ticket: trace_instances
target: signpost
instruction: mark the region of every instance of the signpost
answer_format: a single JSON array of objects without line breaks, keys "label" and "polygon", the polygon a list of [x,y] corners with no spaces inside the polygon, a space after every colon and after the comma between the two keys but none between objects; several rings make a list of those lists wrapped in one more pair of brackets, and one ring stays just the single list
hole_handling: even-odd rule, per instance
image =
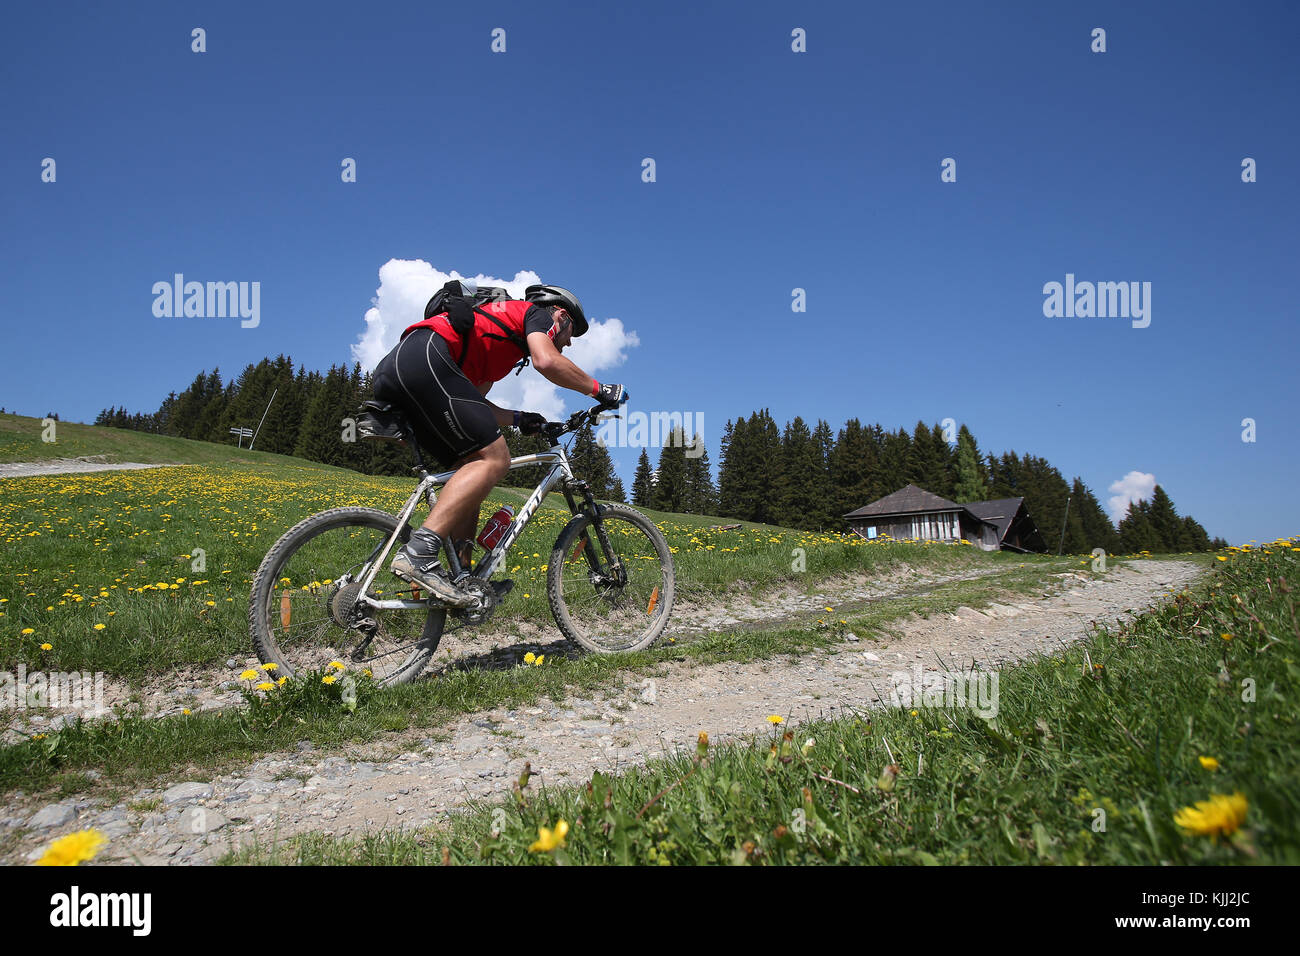
[{"label": "signpost", "polygon": [[247,437],[252,438],[254,433],[252,429],[244,428],[229,428],[230,433],[238,435],[237,446],[242,448],[242,438]]}]

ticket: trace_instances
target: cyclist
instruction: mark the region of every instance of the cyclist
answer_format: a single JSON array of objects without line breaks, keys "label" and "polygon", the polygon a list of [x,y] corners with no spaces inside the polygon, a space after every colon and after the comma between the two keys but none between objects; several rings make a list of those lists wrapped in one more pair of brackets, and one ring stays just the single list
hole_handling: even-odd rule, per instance
[{"label": "cyclist", "polygon": [[[589,326],[579,299],[566,289],[551,284],[528,286],[524,299],[489,302],[476,307],[464,336],[456,331],[447,311],[413,324],[404,331],[397,346],[377,364],[372,379],[375,398],[395,404],[406,412],[420,445],[456,474],[446,482],[428,518],[394,557],[390,568],[396,575],[426,589],[451,606],[465,607],[476,599],[450,580],[438,557],[443,540],[450,539],[465,562],[483,500],[508,471],[511,456],[500,427],[513,424],[525,435],[538,434],[546,420],[539,413],[502,409],[485,398],[490,389],[516,365],[530,364],[550,382],[593,398],[606,407],[615,408],[623,401],[624,386],[600,383],[560,353],[574,337],[583,335]],[[493,582],[499,596],[507,592],[512,582]],[[461,328],[471,319],[466,313]]]}]

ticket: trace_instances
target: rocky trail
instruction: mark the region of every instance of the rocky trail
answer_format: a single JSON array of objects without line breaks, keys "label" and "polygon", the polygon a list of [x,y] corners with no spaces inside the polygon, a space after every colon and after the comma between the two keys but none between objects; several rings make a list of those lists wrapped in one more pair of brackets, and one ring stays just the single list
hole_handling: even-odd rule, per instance
[{"label": "rocky trail", "polygon": [[61,474],[76,474],[110,470],[133,470],[176,466],[170,465],[130,462],[109,462],[104,454],[68,459],[55,459],[31,462],[0,463],[0,478],[26,477]]},{"label": "rocky trail", "polygon": [[[808,613],[817,613],[832,600],[842,612],[850,612],[874,601],[926,592],[939,585],[997,574],[1006,567],[980,567],[940,574],[907,567],[886,575],[872,574],[842,575],[820,582],[821,591],[812,594],[790,585],[749,595],[743,590],[731,594],[728,602],[705,595],[678,597],[670,626],[661,640],[686,638],[714,631],[778,627],[783,624],[807,625]],[[118,705],[139,704],[142,715],[153,718],[245,706],[238,674],[259,664],[257,657],[240,655],[219,666],[178,668],[150,679],[140,688],[132,688],[126,681],[109,675],[105,679],[104,708],[108,714]],[[579,655],[580,651],[563,640],[552,622],[515,621],[492,622],[482,627],[447,630],[425,680],[445,667],[507,669],[519,666],[528,651],[554,658]],[[56,731],[79,714],[75,709],[50,707],[11,713],[0,727],[0,746],[17,743],[34,733]]]},{"label": "rocky trail", "polygon": [[[705,730],[716,743],[768,733],[767,715],[782,714],[793,722],[876,706],[888,700],[898,674],[977,666],[986,670],[1039,654],[1051,653],[1086,636],[1092,625],[1132,615],[1193,584],[1203,571],[1191,562],[1146,559],[1116,568],[1098,578],[1066,572],[1059,585],[978,610],[897,619],[877,641],[846,634],[838,645],[792,658],[699,665],[673,662],[625,679],[591,699],[570,699],[531,708],[494,710],[472,714],[435,731],[417,729],[337,753],[318,752],[305,740],[292,752],[271,754],[234,773],[138,792],[115,804],[81,794],[56,802],[19,792],[9,794],[0,813],[0,835],[8,834],[4,863],[19,864],[33,860],[57,835],[94,826],[110,839],[96,863],[203,864],[254,841],[263,846],[305,830],[352,837],[383,829],[409,829],[439,822],[469,800],[503,797],[527,760],[546,785],[581,783],[596,769],[619,772],[679,748],[693,748],[698,731]],[[719,602],[685,601],[673,612],[677,636],[798,619],[804,626],[829,603],[839,614],[872,601],[922,592],[946,581],[979,576],[978,572],[946,577],[911,572],[886,579],[823,581],[821,595],[791,589]],[[527,630],[500,628],[487,637],[462,644],[452,634],[445,640],[429,679],[437,679],[437,663],[472,653],[489,666],[514,666],[527,648],[562,654],[563,643],[530,645]],[[160,710],[177,706],[173,697]]]}]

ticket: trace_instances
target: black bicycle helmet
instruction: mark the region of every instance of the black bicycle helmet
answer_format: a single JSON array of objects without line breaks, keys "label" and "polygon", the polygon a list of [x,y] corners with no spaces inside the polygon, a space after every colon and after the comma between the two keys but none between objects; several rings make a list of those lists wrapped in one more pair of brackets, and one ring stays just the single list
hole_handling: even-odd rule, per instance
[{"label": "black bicycle helmet", "polygon": [[531,285],[526,288],[524,299],[540,306],[558,306],[564,308],[573,320],[574,327],[572,333],[574,337],[583,335],[589,327],[581,304],[575,295],[561,287],[550,285]]}]

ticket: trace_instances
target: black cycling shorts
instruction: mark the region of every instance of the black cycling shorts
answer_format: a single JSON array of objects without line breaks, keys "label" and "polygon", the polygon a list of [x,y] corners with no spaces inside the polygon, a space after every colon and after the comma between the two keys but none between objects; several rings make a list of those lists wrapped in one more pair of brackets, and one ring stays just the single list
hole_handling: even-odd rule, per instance
[{"label": "black cycling shorts", "polygon": [[405,412],[421,447],[449,468],[466,455],[490,445],[502,435],[492,408],[452,359],[447,342],[432,329],[420,328],[410,333],[376,365],[372,378],[374,397],[378,400],[393,403]]}]

